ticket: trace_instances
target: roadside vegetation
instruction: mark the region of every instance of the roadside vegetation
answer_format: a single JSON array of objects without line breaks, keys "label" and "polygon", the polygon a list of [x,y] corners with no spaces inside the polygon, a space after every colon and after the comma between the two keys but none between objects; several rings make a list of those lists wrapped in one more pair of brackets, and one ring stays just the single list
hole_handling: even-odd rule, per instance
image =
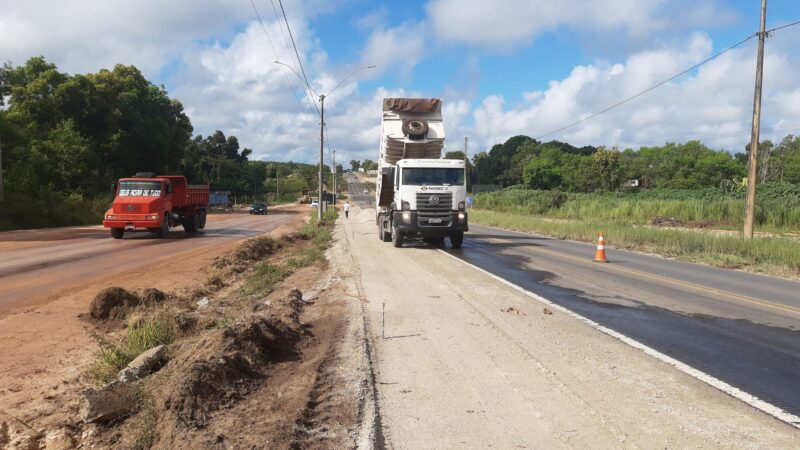
[{"label": "roadside vegetation", "polygon": [[[208,136],[193,135],[193,127],[179,100],[170,97],[165,89],[148,81],[137,67],[118,64],[112,69],[86,74],[66,74],[42,57],[33,57],[19,67],[8,63],[0,67],[0,141],[2,145],[4,197],[0,202],[0,231],[15,229],[90,224],[98,223],[111,201],[110,186],[119,178],[131,176],[140,171],[183,174],[193,184],[210,184],[212,191],[229,191],[235,197],[266,201],[268,193],[282,192],[279,201],[296,200],[300,191],[317,189],[318,165],[287,162],[250,161],[253,149],[240,147],[238,139],[219,130]],[[330,167],[324,167],[324,173],[330,173]]]},{"label": "roadside vegetation", "polygon": [[[692,190],[684,189],[658,189],[627,193],[621,192],[607,192],[581,193],[525,189],[520,187],[513,187],[504,190],[478,195],[473,206],[480,209],[560,219],[609,222],[625,224],[652,225],[664,225],[699,228],[741,228],[744,212],[744,192],[728,191],[713,187]],[[776,182],[760,186],[758,192],[756,218],[756,224],[763,230],[778,232],[800,232],[800,185],[783,182]]]}]

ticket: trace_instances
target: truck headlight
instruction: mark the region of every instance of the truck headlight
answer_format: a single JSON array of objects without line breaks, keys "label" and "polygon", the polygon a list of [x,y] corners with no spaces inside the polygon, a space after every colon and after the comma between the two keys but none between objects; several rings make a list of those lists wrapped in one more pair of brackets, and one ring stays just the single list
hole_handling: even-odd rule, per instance
[{"label": "truck headlight", "polygon": [[462,201],[458,203],[458,210],[460,211],[464,211],[465,209],[465,203],[466,202]]},{"label": "truck headlight", "polygon": [[402,220],[405,222],[410,222],[411,218],[411,213],[409,212],[403,212],[402,215]]},{"label": "truck headlight", "polygon": [[108,220],[112,220],[115,219],[115,216],[113,215],[107,215],[104,217]]},{"label": "truck headlight", "polygon": [[159,216],[157,215],[148,215],[147,217],[146,215],[146,220],[158,220],[159,218]]},{"label": "truck headlight", "polygon": [[402,204],[402,210],[410,210],[410,203],[406,201],[402,201],[401,206]]},{"label": "truck headlight", "polygon": [[465,219],[465,213],[461,212],[459,212],[458,215],[458,220],[460,221],[464,221]]}]

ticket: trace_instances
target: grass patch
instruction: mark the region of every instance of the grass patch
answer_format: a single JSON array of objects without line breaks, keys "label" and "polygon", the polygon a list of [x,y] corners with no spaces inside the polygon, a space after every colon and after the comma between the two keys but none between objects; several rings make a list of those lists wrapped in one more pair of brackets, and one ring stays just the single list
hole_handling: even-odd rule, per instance
[{"label": "grass patch", "polygon": [[97,358],[90,368],[89,373],[98,383],[107,383],[116,378],[118,372],[139,355],[145,351],[157,346],[170,344],[175,339],[178,328],[176,316],[171,311],[161,310],[149,317],[142,319],[134,319],[130,321],[123,337],[117,341],[100,341],[100,349]]},{"label": "grass patch", "polygon": [[325,259],[324,254],[332,239],[332,233],[331,229],[337,217],[336,210],[330,209],[324,213],[321,223],[316,216],[316,212],[312,213],[311,220],[300,228],[296,234],[303,240],[310,241],[310,245],[303,245],[293,248],[287,249],[280,254],[272,256],[283,257],[280,263],[267,260],[256,263],[252,272],[240,289],[240,293],[246,296],[259,297],[267,295],[274,290],[275,285],[299,269]]},{"label": "grass patch", "polygon": [[[695,190],[658,189],[629,193],[606,192],[598,193],[572,193],[514,188],[476,195],[474,206],[479,209],[501,212],[540,216],[559,219],[601,221],[630,224],[650,225],[658,218],[673,218],[690,226],[711,226],[719,228],[742,228],[744,205],[743,192],[728,192],[714,188]],[[800,227],[800,186],[787,183],[772,183],[758,187],[756,223],[762,229],[774,231],[797,231]]]},{"label": "grass patch", "polygon": [[800,241],[791,239],[757,238],[746,240],[740,237],[724,236],[669,229],[659,229],[637,226],[633,224],[609,222],[599,220],[563,222],[521,214],[473,209],[470,213],[470,219],[474,223],[527,232],[533,232],[558,238],[589,242],[595,242],[598,232],[603,231],[609,245],[619,248],[648,252],[684,260],[704,263],[720,267],[737,267],[773,275],[799,277],[800,271]]}]

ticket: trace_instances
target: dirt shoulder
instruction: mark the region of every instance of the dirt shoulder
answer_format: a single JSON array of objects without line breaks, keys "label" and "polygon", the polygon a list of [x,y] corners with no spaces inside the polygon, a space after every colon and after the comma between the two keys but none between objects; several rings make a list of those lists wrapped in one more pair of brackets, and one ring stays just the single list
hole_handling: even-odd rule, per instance
[{"label": "dirt shoulder", "polygon": [[375,341],[374,356],[381,429],[390,448],[451,448],[455,447],[538,448],[789,448],[799,445],[799,431],[558,311],[549,310],[519,292],[426,246],[397,249],[376,239],[372,211],[354,208],[344,230],[352,274],[363,294],[370,338]]},{"label": "dirt shoulder", "polygon": [[[0,378],[0,447],[46,448],[308,448],[353,447],[360,436],[360,420],[365,400],[365,354],[360,304],[348,295],[318,248],[327,245],[325,237],[297,235],[308,215],[302,214],[297,221],[247,243],[207,250],[176,274],[157,280],[132,278],[119,282],[139,303],[132,307],[121,301],[112,308],[91,308],[96,317],[90,316],[88,302],[102,286],[86,286],[66,299],[17,313],[5,319],[16,325],[3,341],[5,359]],[[97,379],[98,345],[107,353],[126,350],[132,335],[145,336],[156,323],[169,328],[165,360],[153,374],[130,382],[105,384]],[[127,397],[132,408],[118,418],[91,421],[87,415],[86,389]],[[164,295],[154,302],[145,302],[142,287],[157,287]],[[47,324],[36,325],[45,316]],[[275,269],[281,276],[271,277]]]}]

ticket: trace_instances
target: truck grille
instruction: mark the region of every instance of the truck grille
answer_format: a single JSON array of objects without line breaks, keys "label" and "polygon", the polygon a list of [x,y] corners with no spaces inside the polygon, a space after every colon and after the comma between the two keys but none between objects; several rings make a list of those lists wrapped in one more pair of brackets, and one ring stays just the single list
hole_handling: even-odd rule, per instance
[{"label": "truck grille", "polygon": [[[449,226],[452,218],[452,193],[447,192],[443,193],[416,193],[417,214],[418,220],[420,226]],[[435,223],[430,223],[429,219],[440,219]]]}]

